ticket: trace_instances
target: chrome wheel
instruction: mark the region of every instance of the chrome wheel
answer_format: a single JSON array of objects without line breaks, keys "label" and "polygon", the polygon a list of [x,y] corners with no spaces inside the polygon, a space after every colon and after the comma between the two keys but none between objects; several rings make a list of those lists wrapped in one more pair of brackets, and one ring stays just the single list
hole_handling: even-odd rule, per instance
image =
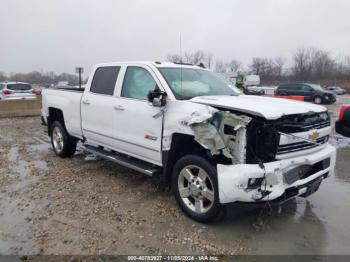
[{"label": "chrome wheel", "polygon": [[53,145],[57,153],[60,153],[63,149],[64,144],[63,140],[63,136],[61,131],[59,127],[55,126],[52,133],[52,137]]},{"label": "chrome wheel", "polygon": [[188,165],[183,168],[180,173],[178,177],[178,188],[180,196],[184,204],[191,210],[195,212],[200,214],[205,213],[213,206],[215,197],[214,185],[212,181],[206,171],[199,167],[194,165]]}]

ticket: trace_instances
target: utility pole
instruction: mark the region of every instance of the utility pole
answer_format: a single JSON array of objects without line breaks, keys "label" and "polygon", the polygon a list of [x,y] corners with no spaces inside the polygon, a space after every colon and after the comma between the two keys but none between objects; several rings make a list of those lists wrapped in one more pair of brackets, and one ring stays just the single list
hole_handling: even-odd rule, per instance
[{"label": "utility pole", "polygon": [[82,67],[76,67],[76,73],[80,74],[79,75],[79,87],[81,90],[81,75],[84,71],[84,68]]}]

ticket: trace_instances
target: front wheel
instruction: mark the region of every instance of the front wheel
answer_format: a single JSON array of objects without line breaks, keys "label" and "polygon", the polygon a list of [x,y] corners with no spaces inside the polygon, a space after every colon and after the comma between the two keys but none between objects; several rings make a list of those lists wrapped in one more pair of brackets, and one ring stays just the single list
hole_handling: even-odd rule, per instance
[{"label": "front wheel", "polygon": [[187,155],[178,160],[173,169],[172,185],[177,203],[185,214],[195,220],[204,223],[213,222],[219,215],[223,208],[219,202],[219,198],[217,180],[217,173],[215,168],[204,158],[194,155]]},{"label": "front wheel", "polygon": [[67,132],[65,128],[60,122],[56,121],[52,124],[51,129],[51,143],[54,151],[56,155],[62,157],[62,158],[67,157],[73,156],[76,150],[77,142],[75,138],[70,136]]},{"label": "front wheel", "polygon": [[320,96],[316,96],[315,98],[314,96],[314,103],[317,104],[321,104],[322,102],[322,98]]}]

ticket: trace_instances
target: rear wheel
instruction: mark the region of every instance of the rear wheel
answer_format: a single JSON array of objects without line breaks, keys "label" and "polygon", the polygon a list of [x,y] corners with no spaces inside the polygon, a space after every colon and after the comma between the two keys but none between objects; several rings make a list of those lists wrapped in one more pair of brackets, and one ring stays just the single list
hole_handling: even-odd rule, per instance
[{"label": "rear wheel", "polygon": [[314,103],[317,104],[321,104],[322,102],[322,98],[320,96],[316,96],[315,98],[314,96]]},{"label": "rear wheel", "polygon": [[187,155],[178,160],[173,170],[172,185],[177,203],[185,214],[191,218],[200,222],[206,223],[214,221],[219,215],[223,209],[219,201],[216,170],[206,159],[195,155]]},{"label": "rear wheel", "polygon": [[77,139],[69,135],[64,127],[60,122],[56,121],[52,124],[51,129],[51,143],[54,151],[56,155],[62,157],[62,158],[71,156],[75,154],[77,143]]}]

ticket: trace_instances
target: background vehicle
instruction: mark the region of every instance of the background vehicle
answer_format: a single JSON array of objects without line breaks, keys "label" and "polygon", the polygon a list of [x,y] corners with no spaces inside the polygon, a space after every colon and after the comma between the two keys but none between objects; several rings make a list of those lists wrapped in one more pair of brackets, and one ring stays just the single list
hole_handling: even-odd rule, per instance
[{"label": "background vehicle", "polygon": [[336,100],[336,96],[332,93],[323,89],[320,85],[307,83],[290,83],[288,84],[283,84],[278,86],[276,91],[276,95],[281,96],[303,96],[305,100],[306,101],[313,102],[316,104],[330,104],[335,102]]},{"label": "background vehicle", "polygon": [[350,105],[343,105],[339,113],[339,118],[335,125],[336,132],[344,136],[349,137],[350,137]]},{"label": "background vehicle", "polygon": [[48,88],[46,87],[41,85],[35,84],[33,84],[31,85],[33,89],[33,93],[37,95],[41,95],[43,89]]},{"label": "background vehicle", "polygon": [[335,86],[331,87],[327,87],[326,90],[333,93],[334,94],[338,95],[342,95],[346,94],[346,90],[342,88]]},{"label": "background vehicle", "polygon": [[325,107],[283,99],[243,95],[236,88],[212,71],[196,66],[157,62],[117,62],[97,65],[91,74],[85,89],[50,88],[43,91],[43,103],[42,114],[46,121],[54,152],[61,157],[69,157],[74,154],[78,140],[82,141],[84,149],[95,154],[148,175],[158,175],[162,183],[172,187],[179,207],[190,217],[201,222],[209,222],[220,216],[225,204],[235,202],[258,203],[272,200],[279,201],[298,196],[306,197],[316,191],[323,180],[333,173],[335,162],[335,149],[327,142],[331,131],[329,116]]},{"label": "background vehicle", "polygon": [[31,85],[27,83],[17,82],[7,82],[3,83],[0,83],[0,99],[36,99],[36,96]]}]

